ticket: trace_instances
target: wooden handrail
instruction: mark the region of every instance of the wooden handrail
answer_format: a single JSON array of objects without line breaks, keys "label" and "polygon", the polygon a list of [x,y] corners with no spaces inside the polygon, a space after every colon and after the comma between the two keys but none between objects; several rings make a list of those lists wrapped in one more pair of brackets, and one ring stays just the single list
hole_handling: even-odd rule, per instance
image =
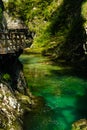
[{"label": "wooden handrail", "polygon": [[32,37],[28,31],[29,30],[23,29],[13,29],[15,30],[11,29],[13,30],[9,30],[5,32],[0,32],[0,54],[15,53],[15,51],[18,51],[19,49],[23,49],[27,47],[26,43],[28,42],[28,46],[30,46],[32,42]]}]

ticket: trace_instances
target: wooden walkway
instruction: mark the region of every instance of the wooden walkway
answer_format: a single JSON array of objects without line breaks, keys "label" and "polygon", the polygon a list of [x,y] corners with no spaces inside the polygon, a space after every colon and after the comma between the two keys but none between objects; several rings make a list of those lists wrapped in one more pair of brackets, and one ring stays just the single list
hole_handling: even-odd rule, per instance
[{"label": "wooden walkway", "polygon": [[28,31],[28,29],[11,29],[13,30],[10,29],[5,32],[0,32],[0,54],[3,54],[14,53],[20,50],[21,49],[23,49],[31,46],[33,38],[31,32]]}]

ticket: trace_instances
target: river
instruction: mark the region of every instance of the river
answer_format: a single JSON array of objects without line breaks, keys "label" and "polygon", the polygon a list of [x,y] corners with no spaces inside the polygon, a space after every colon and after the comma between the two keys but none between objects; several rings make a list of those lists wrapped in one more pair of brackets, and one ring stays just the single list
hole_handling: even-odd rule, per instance
[{"label": "river", "polygon": [[72,67],[66,66],[62,64],[54,64],[50,61],[48,57],[44,57],[40,55],[22,55],[21,57],[20,55],[20,60],[23,64],[24,65],[24,69],[25,77],[27,78],[27,82],[30,89],[33,94],[34,95],[43,97],[43,98],[45,102],[45,106],[40,109],[39,112],[34,113],[30,113],[30,114],[26,116],[25,126],[25,130],[71,130],[72,124],[74,122],[77,120],[84,118],[87,118],[87,104],[86,106],[87,96],[86,92],[87,88],[87,81],[86,72],[84,72],[80,69],[77,69]]}]

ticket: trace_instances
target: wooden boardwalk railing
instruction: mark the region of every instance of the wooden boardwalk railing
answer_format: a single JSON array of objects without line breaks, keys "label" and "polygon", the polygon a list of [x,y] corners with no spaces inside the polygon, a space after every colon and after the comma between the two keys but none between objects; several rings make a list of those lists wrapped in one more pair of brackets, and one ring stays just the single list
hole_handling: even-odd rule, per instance
[{"label": "wooden boardwalk railing", "polygon": [[30,46],[32,43],[32,38],[33,40],[31,33],[27,30],[29,29],[13,29],[11,30],[11,29],[6,32],[0,32],[0,54],[3,54],[14,53],[20,50],[21,49],[23,49],[27,47],[31,47]]}]

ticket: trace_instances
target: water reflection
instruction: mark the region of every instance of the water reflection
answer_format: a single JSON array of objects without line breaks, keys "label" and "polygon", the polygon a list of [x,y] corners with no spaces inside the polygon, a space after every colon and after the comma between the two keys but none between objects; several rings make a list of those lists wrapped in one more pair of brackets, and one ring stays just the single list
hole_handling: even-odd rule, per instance
[{"label": "water reflection", "polygon": [[[86,92],[87,86],[86,74],[80,69],[73,69],[72,67],[60,65],[55,65],[50,62],[48,58],[37,55],[24,55],[20,57],[20,59],[24,65],[25,75],[28,81],[29,86],[33,94],[36,95],[44,97],[46,103],[46,106],[41,109],[43,110],[36,113],[31,113],[26,116],[25,126],[25,130],[70,130],[71,128],[72,123],[77,120],[83,118],[87,118],[87,114],[86,110],[87,110],[86,104],[87,96]],[[49,109],[46,107],[47,106],[49,106]]]}]

